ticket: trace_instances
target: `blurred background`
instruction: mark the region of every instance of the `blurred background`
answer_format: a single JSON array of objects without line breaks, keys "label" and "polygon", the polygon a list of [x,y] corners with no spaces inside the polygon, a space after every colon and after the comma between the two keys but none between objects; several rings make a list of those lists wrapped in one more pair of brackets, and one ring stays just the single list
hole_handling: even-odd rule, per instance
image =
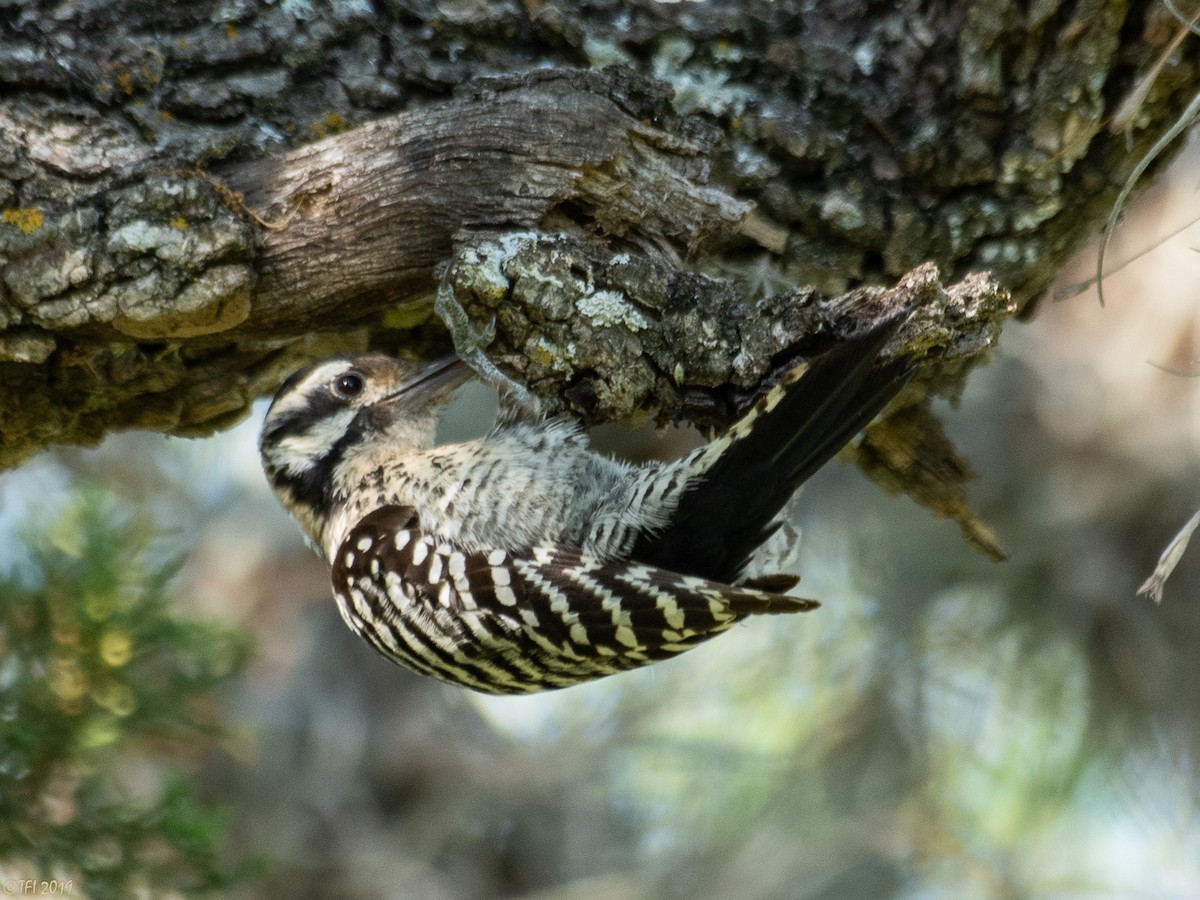
[{"label": "blurred background", "polygon": [[[1109,276],[1102,309],[1093,291],[1042,304],[1034,321],[1009,326],[990,366],[974,374],[959,404],[939,411],[979,476],[971,499],[1010,555],[1002,565],[986,561],[961,541],[956,527],[879,490],[850,466],[830,464],[799,495],[804,593],[826,601],[816,614],[751,622],[675,661],[563,692],[523,698],[484,698],[411,675],[376,656],[343,626],[329,597],[327,572],[267,491],[254,448],[262,412],[229,433],[204,441],[121,434],[95,450],[57,449],[0,478],[0,885],[16,894],[32,879],[58,879],[74,897],[192,896],[207,891],[239,898],[581,898],[1191,898],[1200,896],[1200,545],[1184,556],[1159,606],[1135,594],[1164,547],[1199,505],[1200,374],[1200,226],[1194,226]],[[1127,215],[1108,252],[1108,271],[1196,217],[1200,150],[1195,142]],[[603,444],[634,456],[675,452],[688,437],[604,429]],[[491,397],[469,387],[444,423],[449,437],[485,431]],[[1065,285],[1093,275],[1095,247],[1061,274]]]}]

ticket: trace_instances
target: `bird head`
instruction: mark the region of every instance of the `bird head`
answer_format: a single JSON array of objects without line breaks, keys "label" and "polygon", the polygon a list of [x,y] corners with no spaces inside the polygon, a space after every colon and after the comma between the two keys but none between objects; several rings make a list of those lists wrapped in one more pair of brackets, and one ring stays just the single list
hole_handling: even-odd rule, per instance
[{"label": "bird head", "polygon": [[313,540],[317,542],[349,471],[381,450],[395,456],[433,446],[438,410],[452,391],[473,373],[456,357],[448,357],[423,365],[413,365],[381,354],[337,355],[317,362],[293,374],[280,387],[264,419],[258,447],[265,475],[280,500]]}]

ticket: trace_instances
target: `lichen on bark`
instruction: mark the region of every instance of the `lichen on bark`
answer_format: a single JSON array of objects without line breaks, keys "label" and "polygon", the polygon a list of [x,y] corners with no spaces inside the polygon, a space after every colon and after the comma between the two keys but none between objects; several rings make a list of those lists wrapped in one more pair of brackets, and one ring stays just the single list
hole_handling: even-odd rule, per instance
[{"label": "lichen on bark", "polygon": [[743,413],[762,388],[800,360],[817,355],[834,343],[902,314],[909,317],[884,354],[914,361],[916,373],[885,419],[869,430],[855,452],[865,471],[890,490],[906,492],[933,511],[957,521],[968,541],[994,559],[1004,555],[988,529],[970,510],[964,489],[972,471],[956,452],[928,407],[933,394],[956,395],[971,368],[985,360],[1003,325],[1016,309],[1010,294],[984,273],[944,288],[934,265],[919,266],[890,288],[862,288],[831,298],[808,287],[754,300],[735,283],[674,268],[669,262],[606,252],[581,238],[517,231],[462,248],[447,269],[446,285],[472,324],[471,333],[492,335],[485,354],[540,396],[547,412],[565,411],[585,421],[632,420],[649,415],[723,429]]}]

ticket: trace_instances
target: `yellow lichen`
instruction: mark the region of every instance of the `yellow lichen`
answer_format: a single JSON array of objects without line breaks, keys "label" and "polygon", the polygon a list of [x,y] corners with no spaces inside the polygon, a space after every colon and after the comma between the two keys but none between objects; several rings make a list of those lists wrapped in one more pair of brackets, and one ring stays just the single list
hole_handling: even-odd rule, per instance
[{"label": "yellow lichen", "polygon": [[387,310],[381,318],[381,324],[387,328],[402,330],[407,330],[418,326],[429,320],[433,313],[433,304],[428,302],[400,304]]},{"label": "yellow lichen", "polygon": [[26,235],[31,234],[41,228],[44,222],[44,216],[35,208],[9,208],[0,213],[0,221],[15,226]]},{"label": "yellow lichen", "polygon": [[117,76],[117,81],[120,88],[126,95],[132,95],[134,86],[132,75],[126,70],[121,70]]},{"label": "yellow lichen", "polygon": [[337,134],[348,130],[350,125],[340,113],[335,111],[327,114],[322,121],[312,122],[307,126],[315,137],[320,138],[333,134]]},{"label": "yellow lichen", "polygon": [[237,39],[238,33],[236,26],[231,23],[227,23],[225,27],[225,35],[230,40]]},{"label": "yellow lichen", "polygon": [[537,365],[546,366],[550,365],[554,361],[555,356],[548,347],[539,344],[532,347],[527,350],[527,355],[529,359]]},{"label": "yellow lichen", "polygon": [[169,223],[175,229],[183,231],[188,228],[187,220],[181,216],[174,216]]}]

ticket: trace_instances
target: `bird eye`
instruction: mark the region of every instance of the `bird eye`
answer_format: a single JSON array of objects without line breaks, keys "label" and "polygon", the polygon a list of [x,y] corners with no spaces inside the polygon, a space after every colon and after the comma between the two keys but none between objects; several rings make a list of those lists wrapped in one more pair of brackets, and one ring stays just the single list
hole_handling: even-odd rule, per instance
[{"label": "bird eye", "polygon": [[358,372],[349,372],[339,376],[334,382],[333,386],[336,393],[341,396],[347,398],[353,398],[358,396],[362,391],[365,385],[363,377]]}]

